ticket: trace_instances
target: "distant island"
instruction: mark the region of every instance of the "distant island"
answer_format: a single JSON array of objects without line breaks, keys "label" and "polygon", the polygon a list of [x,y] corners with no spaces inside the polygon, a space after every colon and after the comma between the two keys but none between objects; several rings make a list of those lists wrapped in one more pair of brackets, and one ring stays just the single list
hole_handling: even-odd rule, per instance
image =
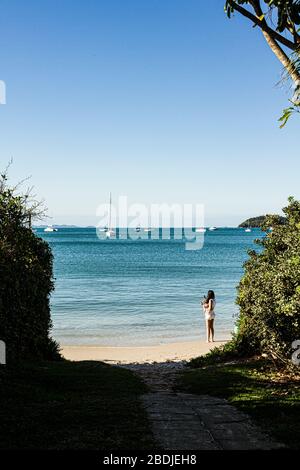
[{"label": "distant island", "polygon": [[[244,228],[248,227],[253,228],[260,228],[264,223],[267,217],[267,215],[264,215],[260,216],[254,217],[246,220],[239,225],[240,228]],[[286,220],[285,217],[281,216],[277,216],[279,217],[279,223],[281,224],[285,224]]]}]

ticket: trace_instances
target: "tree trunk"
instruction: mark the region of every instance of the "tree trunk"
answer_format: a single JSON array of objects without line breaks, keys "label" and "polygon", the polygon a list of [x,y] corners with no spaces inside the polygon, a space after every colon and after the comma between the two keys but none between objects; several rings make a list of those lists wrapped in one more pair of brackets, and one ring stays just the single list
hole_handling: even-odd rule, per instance
[{"label": "tree trunk", "polygon": [[300,82],[300,75],[293,63],[287,55],[273,38],[266,32],[262,30],[262,32],[269,46],[273,52],[282,64],[289,74],[297,86]]},{"label": "tree trunk", "polygon": [[[269,46],[273,52],[285,68],[296,85],[298,86],[300,82],[300,75],[293,63],[274,38],[265,28],[261,27],[262,32]],[[262,11],[260,4],[260,0],[250,0],[250,3],[256,14],[258,18],[262,18],[262,26],[267,26],[267,24]]]}]

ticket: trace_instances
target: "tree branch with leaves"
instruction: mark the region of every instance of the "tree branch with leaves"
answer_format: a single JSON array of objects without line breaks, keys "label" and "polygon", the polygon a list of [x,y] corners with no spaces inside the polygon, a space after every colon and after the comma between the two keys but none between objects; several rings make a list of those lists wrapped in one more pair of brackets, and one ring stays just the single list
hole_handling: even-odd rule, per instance
[{"label": "tree branch with leaves", "polygon": [[291,101],[292,106],[284,110],[283,114],[280,119],[281,123],[280,128],[284,126],[291,115],[295,112],[300,112],[300,0],[226,0],[225,6],[225,10],[229,19],[236,12],[248,19],[253,23],[253,27],[257,27],[261,29],[263,35],[269,47],[281,63],[284,68],[287,77],[292,80],[295,91]]},{"label": "tree branch with leaves", "polygon": [[14,223],[20,224],[31,228],[32,220],[44,220],[47,216],[47,208],[46,208],[43,200],[38,200],[33,192],[34,188],[32,186],[22,190],[22,187],[29,178],[25,178],[13,186],[9,185],[8,180],[8,174],[12,161],[10,161],[4,171],[0,175],[0,196],[1,200],[0,213],[0,218],[3,216],[2,211],[6,211],[8,204],[11,210],[12,200],[14,201],[15,217],[12,219]]}]

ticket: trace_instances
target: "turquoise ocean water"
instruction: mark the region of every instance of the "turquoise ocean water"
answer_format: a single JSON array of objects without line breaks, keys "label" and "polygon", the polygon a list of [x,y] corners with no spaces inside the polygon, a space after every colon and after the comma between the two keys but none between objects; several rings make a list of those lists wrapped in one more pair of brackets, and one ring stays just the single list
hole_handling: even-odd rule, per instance
[{"label": "turquoise ocean water", "polygon": [[253,230],[250,234],[241,229],[222,228],[212,232],[206,232],[203,249],[196,251],[186,251],[184,242],[176,240],[144,241],[99,240],[94,228],[61,228],[58,232],[46,233],[42,229],[38,229],[37,234],[49,242],[54,254],[55,289],[51,299],[53,326],[53,337],[63,345],[81,344],[86,345],[111,345],[116,346],[145,345],[205,339],[205,328],[200,302],[209,288],[215,290],[217,301],[216,314],[216,339],[228,338],[234,327],[234,316],[239,312],[235,303],[236,287],[243,272],[242,264],[247,258],[247,249],[253,248],[253,240],[261,236],[260,230]]}]

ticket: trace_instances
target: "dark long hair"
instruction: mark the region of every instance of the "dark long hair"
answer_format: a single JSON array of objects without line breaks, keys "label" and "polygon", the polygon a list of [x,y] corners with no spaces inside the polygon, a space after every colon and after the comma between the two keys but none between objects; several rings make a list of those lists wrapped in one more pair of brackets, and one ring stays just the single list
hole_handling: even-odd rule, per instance
[{"label": "dark long hair", "polygon": [[206,301],[207,302],[209,302],[210,299],[215,300],[215,294],[213,290],[209,290],[207,294]]}]

